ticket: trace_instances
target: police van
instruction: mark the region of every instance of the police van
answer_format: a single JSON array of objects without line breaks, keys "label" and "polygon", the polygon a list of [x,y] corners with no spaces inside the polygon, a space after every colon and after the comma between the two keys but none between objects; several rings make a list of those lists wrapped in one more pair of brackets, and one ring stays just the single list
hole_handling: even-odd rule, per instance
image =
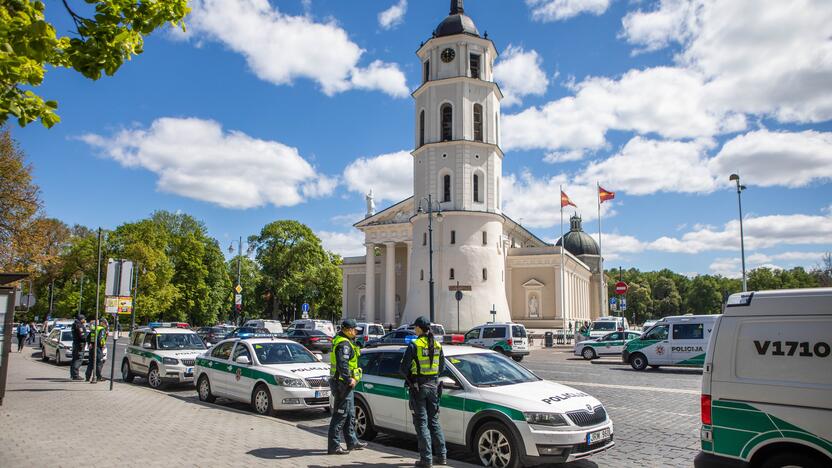
[{"label": "police van", "polygon": [[816,468],[832,466],[832,288],[768,291],[734,294],[728,299],[722,316],[715,322],[712,339],[708,347],[703,371],[701,405],[701,451],[695,461],[695,467],[724,466],[772,468],[791,467]]},{"label": "police van", "polygon": [[638,338],[627,342],[622,353],[622,362],[630,364],[634,370],[644,370],[649,366],[653,368],[664,366],[703,367],[708,343],[715,323],[719,315],[686,315],[688,316],[665,317],[644,333]]},{"label": "police van", "polygon": [[[483,465],[513,468],[532,464],[563,463],[588,457],[614,446],[613,424],[601,402],[582,391],[540,378],[530,371],[497,352],[469,346],[448,346],[443,348],[446,368],[440,378],[443,390],[440,402],[440,421],[447,443],[467,448]],[[370,441],[380,432],[415,437],[412,412],[408,408],[409,393],[398,370],[406,347],[400,346],[383,346],[362,351],[359,362],[363,375],[357,386],[355,395],[356,433],[359,438]]]},{"label": "police van", "polygon": [[464,336],[464,343],[473,346],[490,349],[501,353],[511,357],[516,361],[521,361],[523,357],[529,354],[529,343],[526,330],[523,325],[514,323],[499,323],[489,322],[469,330]]},{"label": "police van", "polygon": [[192,330],[183,328],[162,326],[162,327],[146,327],[137,329],[132,332],[121,366],[122,377],[125,382],[133,382],[136,376],[146,377],[150,386],[157,389],[167,384],[189,383],[193,381],[193,370],[196,357],[205,351],[206,347],[201,338]]}]

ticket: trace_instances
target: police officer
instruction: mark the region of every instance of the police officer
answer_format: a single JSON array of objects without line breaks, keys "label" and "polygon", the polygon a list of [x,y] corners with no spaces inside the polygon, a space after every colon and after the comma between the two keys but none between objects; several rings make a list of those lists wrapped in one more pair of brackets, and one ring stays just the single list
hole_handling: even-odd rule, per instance
[{"label": "police officer", "polygon": [[72,337],[73,341],[72,348],[72,358],[70,370],[70,375],[72,380],[83,380],[80,376],[80,368],[83,360],[84,350],[84,344],[86,340],[85,331],[86,323],[84,315],[78,313],[72,327]]},{"label": "police officer", "polygon": [[[93,324],[88,336],[89,348],[89,359],[85,374],[86,380],[92,383],[102,380],[103,353],[107,340],[107,328],[108,324],[106,320],[102,320],[97,324]],[[94,365],[95,371],[94,379],[92,373]]]},{"label": "police officer", "polygon": [[[355,422],[354,389],[361,377],[361,370],[358,366],[360,351],[354,340],[356,336],[356,321],[352,319],[345,319],[341,325],[341,329],[333,340],[333,347],[330,353],[330,386],[334,400],[334,405],[328,433],[328,455],[344,455],[353,450],[361,450],[368,445],[359,441],[355,432]],[[347,451],[341,445],[341,433],[343,429],[347,445]]]},{"label": "police officer", "polygon": [[399,372],[405,377],[409,390],[410,402],[420,455],[420,460],[414,465],[420,467],[433,467],[433,448],[437,453],[436,465],[446,465],[447,455],[444,435],[439,422],[439,402],[441,390],[437,379],[444,369],[444,356],[441,345],[435,341],[428,318],[422,316],[416,319],[413,325],[418,338],[411,342],[407,348],[402,359]]}]

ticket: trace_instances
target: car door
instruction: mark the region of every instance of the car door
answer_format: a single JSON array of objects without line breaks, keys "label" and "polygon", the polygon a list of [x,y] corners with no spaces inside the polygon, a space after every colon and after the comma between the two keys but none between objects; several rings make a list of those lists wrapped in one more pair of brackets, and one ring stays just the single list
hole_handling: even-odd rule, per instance
[{"label": "car door", "polygon": [[61,330],[53,329],[48,336],[48,338],[44,341],[43,346],[44,357],[49,358],[55,358],[58,344],[58,340],[60,336]]},{"label": "car door", "polygon": [[482,346],[489,349],[495,349],[495,347],[501,349],[509,348],[505,342],[506,336],[506,331],[507,327],[503,326],[485,326],[483,328],[481,342]]},{"label": "car door", "polygon": [[230,361],[233,368],[227,379],[229,397],[244,402],[249,402],[254,386],[254,379],[250,378],[251,373],[247,370],[254,364],[240,364],[236,362],[238,357],[243,356],[248,357],[250,363],[253,363],[251,351],[247,344],[243,342],[238,342],[232,352]]},{"label": "car door", "polygon": [[373,416],[374,423],[382,427],[402,432],[407,431],[406,418],[409,411],[403,377],[398,372],[403,353],[399,351],[387,351],[378,353],[377,361],[372,370],[373,375],[366,376],[362,386],[364,394],[370,406]]},{"label": "car door", "polygon": [[482,328],[478,327],[471,330],[465,334],[464,339],[465,344],[473,346],[481,347],[480,336]]},{"label": "car door", "polygon": [[236,342],[228,341],[214,347],[206,358],[207,362],[206,371],[211,386],[211,390],[214,395],[229,397],[229,383],[233,368],[229,361],[233,347]]},{"label": "car door", "polygon": [[525,327],[521,325],[511,325],[511,331],[512,349],[516,351],[529,351],[529,346],[527,333]]},{"label": "car door", "polygon": [[670,325],[663,324],[657,325],[650,329],[641,341],[644,347],[643,351],[649,363],[657,365],[665,365],[672,362],[672,357],[670,356],[669,329]]},{"label": "car door", "polygon": [[[465,433],[464,428],[470,415],[465,413],[464,409],[465,399],[468,394],[460,382],[460,379],[450,369],[446,361],[446,366],[441,376],[449,377],[460,385],[461,389],[443,389],[442,395],[440,401],[440,423],[444,433],[447,442],[461,445],[465,445]],[[408,425],[412,427],[412,413],[408,413]]]}]

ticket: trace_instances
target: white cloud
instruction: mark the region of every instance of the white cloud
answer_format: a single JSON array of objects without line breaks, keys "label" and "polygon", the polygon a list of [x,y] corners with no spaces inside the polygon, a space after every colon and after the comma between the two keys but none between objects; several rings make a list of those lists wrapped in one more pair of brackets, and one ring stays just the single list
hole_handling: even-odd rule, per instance
[{"label": "white cloud", "polygon": [[691,11],[694,6],[690,0],[660,0],[659,8],[649,11],[630,12],[622,20],[623,30],[621,34],[628,42],[644,46],[640,51],[654,51],[667,46],[673,41],[678,41],[687,35],[693,26],[687,23],[694,19]]},{"label": "white cloud", "polygon": [[546,22],[550,22],[568,19],[583,13],[598,15],[603,14],[609,6],[611,0],[526,0],[526,4],[531,10],[533,18],[538,21]]},{"label": "white cloud", "polygon": [[542,69],[542,59],[535,50],[526,51],[521,47],[510,44],[501,56],[500,60],[494,66],[494,78],[500,85],[504,94],[502,105],[508,107],[522,103],[522,98],[529,95],[543,95],[550,84],[546,74]]},{"label": "white cloud", "polygon": [[583,159],[585,155],[583,151],[579,150],[569,150],[571,151],[551,152],[547,153],[544,157],[543,161],[551,164],[574,161],[577,161]]},{"label": "white cloud", "polygon": [[357,222],[365,218],[365,212],[359,212],[357,213],[348,213],[340,215],[333,216],[330,220],[332,224],[344,227],[350,227]]},{"label": "white cloud", "polygon": [[[817,263],[825,253],[819,252],[809,252],[795,251],[775,254],[770,254],[754,253],[746,257],[746,268],[747,272],[759,268],[768,268],[774,270],[781,270],[794,267],[811,265]],[[734,278],[740,278],[742,273],[742,265],[740,257],[718,257],[710,264],[709,268],[712,273]]]},{"label": "white cloud", "polygon": [[317,231],[316,234],[321,240],[324,248],[329,251],[334,252],[344,257],[361,256],[366,253],[366,249],[364,245],[364,234],[357,230],[352,230],[348,232]]},{"label": "white cloud", "polygon": [[349,190],[363,194],[373,190],[376,201],[386,201],[397,202],[413,195],[413,160],[411,154],[404,150],[399,152],[364,158],[359,158],[351,163],[345,168],[343,176]]},{"label": "white cloud", "polygon": [[760,130],[741,135],[726,143],[708,165],[712,173],[726,179],[729,174],[737,172],[741,175],[744,185],[771,186],[802,187],[814,181],[829,181],[832,177],[832,133],[822,133],[811,130],[797,133]]},{"label": "white cloud", "polygon": [[317,82],[325,94],[330,95],[356,88],[380,90],[394,97],[406,97],[409,93],[404,75],[396,64],[374,62],[367,68],[360,67],[358,63],[365,51],[351,41],[346,31],[331,20],[324,23],[315,22],[310,16],[293,16],[282,13],[267,0],[196,0],[191,3],[192,12],[188,18],[189,32],[187,36],[197,40],[208,39],[218,41],[230,49],[244,56],[250,68],[259,78],[277,85],[292,84],[297,78],[307,78]]},{"label": "white cloud", "polygon": [[394,4],[389,8],[379,13],[378,18],[379,25],[386,30],[392,29],[401,24],[407,11],[407,0],[401,0]]},{"label": "white cloud", "polygon": [[101,150],[103,155],[129,168],[143,168],[158,175],[157,188],[162,191],[212,203],[229,208],[249,208],[271,204],[275,206],[294,206],[309,198],[330,195],[336,184],[335,179],[320,174],[293,148],[275,141],[257,139],[238,131],[224,131],[218,122],[193,118],[161,118],[154,121],[149,128],[122,130],[109,137],[92,134],[80,136],[81,140]]}]

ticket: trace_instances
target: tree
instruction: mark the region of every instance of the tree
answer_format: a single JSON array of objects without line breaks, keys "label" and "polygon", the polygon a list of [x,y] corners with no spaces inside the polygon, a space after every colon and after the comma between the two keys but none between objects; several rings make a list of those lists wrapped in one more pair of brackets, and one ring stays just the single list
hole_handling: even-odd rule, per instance
[{"label": "tree", "polygon": [[770,268],[766,267],[761,267],[753,270],[748,273],[747,284],[750,291],[769,290],[782,289],[782,280],[783,278]]},{"label": "tree", "polygon": [[31,90],[25,88],[39,86],[43,81],[47,66],[72,68],[91,80],[97,80],[104,74],[111,76],[128,60],[143,52],[144,37],[167,23],[184,28],[184,18],[189,11],[186,0],[84,0],[89,6],[81,13],[74,11],[69,0],[63,0],[63,8],[75,24],[77,36],[71,37],[58,35],[54,26],[45,19],[45,4],[39,0],[4,0],[0,5],[0,126],[11,116],[22,126],[39,119],[44,126],[51,127],[61,120],[55,112],[59,104],[53,100],[45,101]]},{"label": "tree", "polygon": [[715,277],[707,275],[701,275],[696,277],[692,280],[685,300],[688,311],[695,315],[717,314],[721,312],[723,302],[723,298],[718,280]]},{"label": "tree", "polygon": [[241,317],[237,317],[232,311],[234,304],[234,297],[233,293],[228,295],[226,312],[223,316],[235,322],[238,319],[263,318],[263,302],[262,298],[258,296],[258,291],[261,290],[262,276],[258,264],[244,255],[242,256],[236,256],[227,262],[227,268],[228,274],[234,284],[237,282],[238,261],[242,260],[240,271],[240,284],[242,287],[242,306]]},{"label": "tree", "polygon": [[35,222],[40,214],[41,204],[38,186],[32,182],[31,167],[25,163],[25,156],[7,129],[0,130],[0,246],[0,269],[8,271],[12,270],[25,269],[25,259],[37,253],[37,246],[30,243],[29,239],[37,229]]},{"label": "tree", "polygon": [[832,287],[832,252],[826,252],[822,257],[821,262],[812,269],[811,273],[817,280],[818,285],[821,287]]},{"label": "tree", "polygon": [[679,293],[675,282],[669,277],[665,276],[661,276],[656,279],[652,289],[654,302],[654,309],[653,318],[679,315],[681,307],[682,299]]}]

